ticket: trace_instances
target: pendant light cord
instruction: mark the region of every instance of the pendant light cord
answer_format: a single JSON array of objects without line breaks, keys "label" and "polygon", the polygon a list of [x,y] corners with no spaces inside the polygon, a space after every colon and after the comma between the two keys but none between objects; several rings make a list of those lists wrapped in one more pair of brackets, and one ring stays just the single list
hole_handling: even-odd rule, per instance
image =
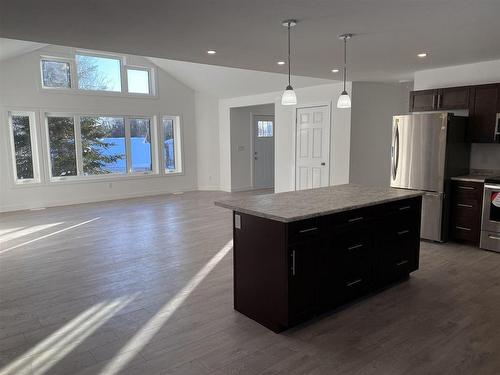
[{"label": "pendant light cord", "polygon": [[291,73],[291,61],[290,54],[291,56],[290,49],[290,44],[291,44],[290,40],[290,36],[291,22],[288,22],[288,84],[290,87],[291,83],[291,77],[290,79]]},{"label": "pendant light cord", "polygon": [[346,55],[347,51],[346,45],[347,47],[347,39],[346,37],[342,38],[344,39],[344,80],[343,91],[346,91],[347,70],[347,59]]}]

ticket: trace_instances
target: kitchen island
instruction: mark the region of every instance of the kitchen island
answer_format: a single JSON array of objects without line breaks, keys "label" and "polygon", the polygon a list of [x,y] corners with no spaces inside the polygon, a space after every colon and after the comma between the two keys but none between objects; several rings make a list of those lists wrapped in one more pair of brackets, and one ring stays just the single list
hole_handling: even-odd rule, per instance
[{"label": "kitchen island", "polygon": [[347,184],[330,187],[217,201],[215,205],[233,210],[234,268],[234,309],[276,332],[280,332],[292,326],[406,277],[419,266],[420,228],[422,192]]}]

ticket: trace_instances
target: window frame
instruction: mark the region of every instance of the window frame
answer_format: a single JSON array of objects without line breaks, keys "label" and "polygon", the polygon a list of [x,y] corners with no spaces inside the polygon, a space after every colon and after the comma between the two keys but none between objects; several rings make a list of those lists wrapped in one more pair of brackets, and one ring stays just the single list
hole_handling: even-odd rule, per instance
[{"label": "window frame", "polygon": [[[87,95],[136,98],[158,98],[156,76],[156,67],[150,66],[127,64],[127,57],[124,55],[102,52],[76,49],[70,56],[62,56],[40,55],[39,65],[40,67],[40,89],[54,92]],[[120,64],[120,75],[121,91],[91,90],[79,88],[77,59],[76,55],[80,55],[119,60]],[[48,87],[43,84],[43,60],[66,62],[70,64],[70,73],[71,85],[69,88],[63,87]],[[149,93],[129,93],[128,88],[127,69],[138,70],[143,70],[148,72],[149,83]]]},{"label": "window frame", "polygon": [[[184,148],[183,141],[182,116],[178,115],[173,115],[161,114],[159,122],[159,133],[160,133],[158,138],[159,142],[160,158],[160,170],[161,174],[165,176],[178,175],[184,175],[184,154],[183,152]],[[166,161],[164,150],[164,141],[165,133],[163,123],[164,118],[173,120],[174,132],[175,157],[176,163],[176,170],[172,172],[168,172],[165,165]]]},{"label": "window frame", "polygon": [[[67,57],[41,55],[39,63],[40,71],[40,85],[43,90],[57,91],[64,92],[72,92],[75,88],[75,81],[76,75],[75,71],[76,67],[75,60],[71,58]],[[57,87],[45,86],[44,82],[43,73],[43,61],[51,61],[65,63],[69,64],[70,72],[70,87]]]},{"label": "window frame", "polygon": [[[125,91],[128,95],[141,97],[145,97],[154,96],[155,91],[153,85],[153,73],[151,68],[146,67],[142,66],[124,65],[124,71],[126,87],[126,91]],[[147,72],[148,76],[148,88],[149,92],[147,93],[139,93],[131,92],[129,91],[128,78],[128,70],[144,71]]]},{"label": "window frame", "polygon": [[[36,115],[36,111],[20,110],[9,110],[7,113],[8,126],[11,157],[11,162],[13,181],[15,186],[32,185],[40,184],[42,183],[38,142],[38,136]],[[19,179],[17,173],[17,165],[13,129],[12,116],[25,116],[29,117],[30,137],[31,153],[33,172],[33,178],[25,179]]]},{"label": "window frame", "polygon": [[[82,113],[60,112],[43,112],[45,131],[45,140],[48,181],[52,183],[73,182],[85,182],[128,179],[149,176],[153,177],[158,176],[162,176],[159,169],[158,146],[158,140],[157,121],[155,115],[126,115],[103,113]],[[126,168],[124,173],[118,173],[87,175],[83,175],[83,160],[81,130],[81,117],[111,117],[124,119],[125,135],[125,144]],[[72,117],[74,120],[75,142],[76,162],[77,172],[77,176],[52,176],[52,167],[50,157],[50,143],[48,125],[48,117]],[[131,172],[132,160],[130,121],[132,119],[150,119],[150,124],[152,141],[151,142],[152,170],[143,172]]]}]

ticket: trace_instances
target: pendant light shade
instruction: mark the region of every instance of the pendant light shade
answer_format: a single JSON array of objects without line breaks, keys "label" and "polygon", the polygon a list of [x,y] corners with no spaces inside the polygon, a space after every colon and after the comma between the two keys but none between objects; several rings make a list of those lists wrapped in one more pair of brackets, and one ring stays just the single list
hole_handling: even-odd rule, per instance
[{"label": "pendant light shade", "polygon": [[281,100],[281,104],[284,105],[296,105],[297,103],[297,98],[295,92],[292,87],[293,86],[287,86],[286,90],[283,92]]},{"label": "pendant light shade", "polygon": [[350,97],[347,92],[348,91],[343,91],[339,97],[337,104],[337,108],[343,109],[347,108],[351,108],[351,101]]},{"label": "pendant light shade", "polygon": [[291,47],[290,38],[290,31],[291,27],[295,26],[297,22],[296,20],[286,20],[282,22],[283,26],[287,27],[288,35],[288,84],[285,90],[282,95],[281,104],[284,105],[297,105],[297,99],[296,94],[291,85],[291,60],[290,55],[291,55],[290,51]]},{"label": "pendant light shade", "polygon": [[347,39],[350,39],[352,36],[352,34],[343,34],[338,37],[344,42],[344,56],[343,79],[343,90],[338,100],[337,104],[337,108],[342,109],[351,108],[351,100],[349,95],[346,89],[347,73]]}]

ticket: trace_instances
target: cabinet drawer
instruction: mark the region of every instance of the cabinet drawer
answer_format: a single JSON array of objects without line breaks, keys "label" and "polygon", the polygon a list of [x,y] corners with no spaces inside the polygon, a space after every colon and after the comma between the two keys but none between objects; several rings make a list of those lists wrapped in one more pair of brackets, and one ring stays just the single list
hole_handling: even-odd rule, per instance
[{"label": "cabinet drawer", "polygon": [[478,243],[480,235],[480,231],[477,227],[473,227],[467,224],[457,223],[453,223],[451,227],[451,236],[454,240],[458,240],[476,243]]},{"label": "cabinet drawer", "polygon": [[350,211],[332,215],[326,218],[327,231],[343,232],[366,225],[368,223],[373,219],[373,208],[371,207],[364,208]]},{"label": "cabinet drawer", "polygon": [[299,221],[288,224],[288,238],[290,243],[293,243],[311,239],[314,239],[318,237],[320,232],[319,221],[318,217]]},{"label": "cabinet drawer", "polygon": [[453,181],[452,187],[452,191],[453,201],[457,203],[465,203],[467,204],[466,200],[474,200],[479,203],[482,199],[484,185],[478,182],[460,181]]}]

